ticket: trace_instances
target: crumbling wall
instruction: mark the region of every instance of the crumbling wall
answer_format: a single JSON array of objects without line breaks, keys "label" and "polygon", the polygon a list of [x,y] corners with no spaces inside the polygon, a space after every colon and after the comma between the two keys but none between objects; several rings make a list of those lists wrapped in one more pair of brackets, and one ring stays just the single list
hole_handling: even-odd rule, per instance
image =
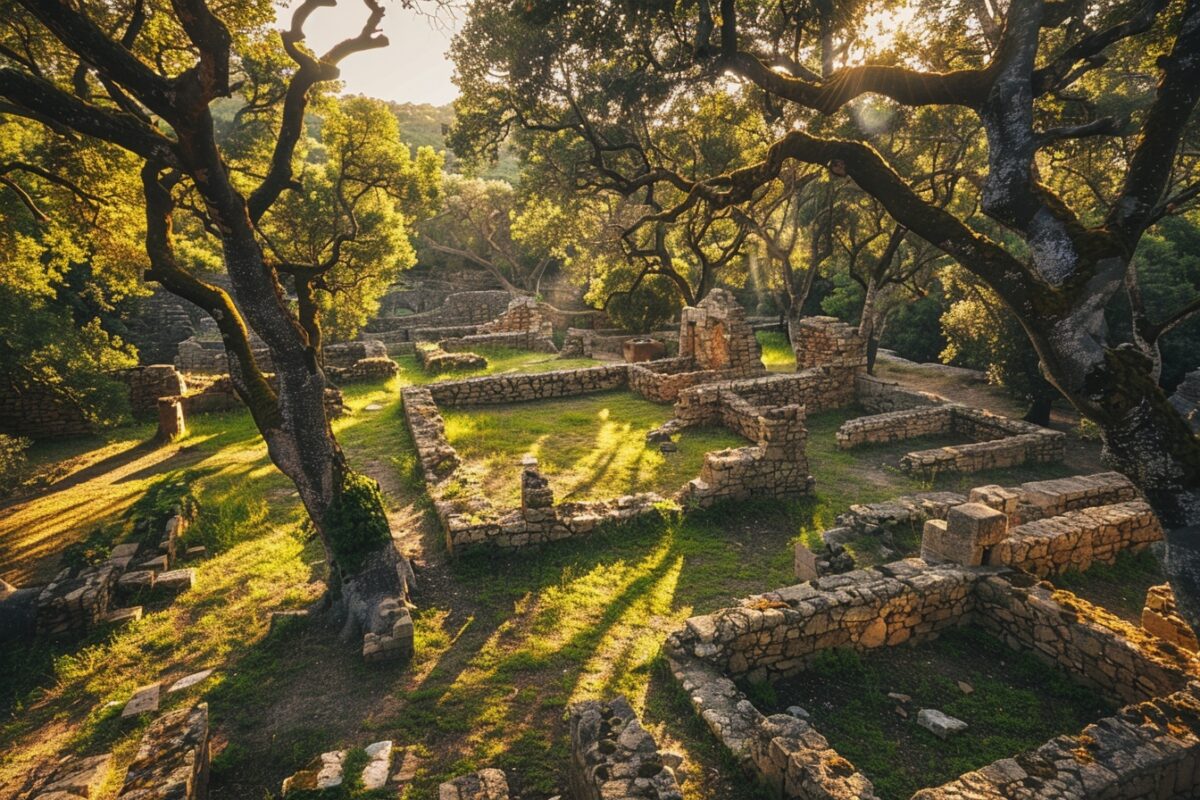
[{"label": "crumbling wall", "polygon": [[570,710],[571,763],[568,772],[572,796],[576,800],[682,800],[683,796],[669,757],[660,752],[652,735],[643,728],[637,715],[624,697],[618,696],[609,702],[587,701],[575,704]]},{"label": "crumbling wall", "polygon": [[843,368],[855,373],[866,371],[867,359],[865,341],[853,327],[833,317],[823,316],[802,317],[793,327],[791,335],[793,347],[796,354],[798,371],[813,367],[826,367]]},{"label": "crumbling wall", "polygon": [[202,800],[206,797],[210,762],[208,704],[202,704],[170,712],[152,722],[143,736],[136,754],[128,769],[117,800]]},{"label": "crumbling wall", "polygon": [[1136,703],[1184,689],[1200,664],[1190,652],[1169,645],[1072,594],[1020,580],[1020,576],[1008,575],[983,576],[976,584],[976,623],[1015,649],[1030,651],[1045,661],[1063,668],[1078,681],[1095,688],[1119,702]]},{"label": "crumbling wall", "polygon": [[1077,735],[1056,737],[1035,750],[1000,760],[939,787],[918,791],[911,800],[1001,800],[1005,798],[1028,798],[1032,800],[1181,800],[1195,797],[1200,784],[1200,740],[1197,716],[1200,711],[1200,684],[1193,683],[1181,691],[1127,706],[1112,715],[1087,726]]},{"label": "crumbling wall", "polygon": [[804,411],[801,407],[793,405],[761,410],[735,395],[724,395],[722,419],[728,427],[757,443],[751,446],[706,453],[700,476],[687,484],[680,496],[681,503],[706,507],[718,501],[759,497],[793,496],[806,493],[812,485],[806,453],[807,432]]},{"label": "crumbling wall", "polygon": [[825,577],[751,598],[740,605],[688,620],[685,627],[668,637],[668,649],[703,660],[731,677],[748,677],[755,680],[773,679],[801,672],[815,652],[840,647],[866,650],[910,641],[919,642],[945,628],[966,622],[974,607],[973,587],[978,574],[958,566],[928,566],[915,558],[872,569]]},{"label": "crumbling wall", "polygon": [[119,376],[129,387],[131,410],[136,417],[153,417],[157,412],[157,401],[159,397],[181,395],[187,393],[187,385],[183,376],[171,364],[156,364],[122,371]]}]

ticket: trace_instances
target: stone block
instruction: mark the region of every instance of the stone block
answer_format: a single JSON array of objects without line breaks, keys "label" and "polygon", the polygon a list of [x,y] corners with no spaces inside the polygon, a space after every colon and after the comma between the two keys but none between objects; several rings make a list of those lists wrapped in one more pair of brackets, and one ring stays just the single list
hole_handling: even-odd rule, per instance
[{"label": "stone block", "polygon": [[133,717],[145,713],[151,713],[158,710],[161,697],[161,684],[155,683],[138,688],[123,709],[121,715],[122,719]]},{"label": "stone block", "polygon": [[122,608],[114,609],[105,613],[101,619],[104,623],[112,625],[122,625],[142,619],[143,615],[143,606],[133,606]]},{"label": "stone block", "polygon": [[950,508],[947,514],[947,529],[950,536],[964,538],[981,547],[990,547],[1002,540],[1007,532],[1007,519],[1004,513],[983,504],[969,502]]},{"label": "stone block", "polygon": [[983,548],[968,538],[951,536],[948,532],[946,520],[927,520],[924,525],[921,546],[921,558],[928,562],[950,562],[970,566],[978,566],[982,564],[984,553]]},{"label": "stone block", "polygon": [[945,739],[967,730],[968,726],[966,722],[945,714],[939,710],[931,709],[921,709],[917,716],[917,724],[929,731],[939,738]]},{"label": "stone block", "polygon": [[191,589],[194,584],[196,571],[194,568],[185,568],[159,573],[154,586],[176,593],[181,593]]},{"label": "stone block", "polygon": [[812,580],[819,577],[816,555],[801,542],[797,542],[795,546],[794,567],[796,578],[802,582]]}]

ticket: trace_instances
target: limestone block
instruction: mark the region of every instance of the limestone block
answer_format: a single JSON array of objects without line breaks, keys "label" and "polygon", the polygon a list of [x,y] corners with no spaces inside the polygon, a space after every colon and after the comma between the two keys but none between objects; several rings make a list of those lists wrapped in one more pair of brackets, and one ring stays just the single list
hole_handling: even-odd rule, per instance
[{"label": "limestone block", "polygon": [[947,515],[947,531],[950,536],[964,538],[981,547],[991,547],[1004,538],[1007,531],[1007,519],[1004,513],[981,503],[969,502],[951,508]]},{"label": "limestone block", "polygon": [[808,581],[819,577],[816,555],[801,542],[797,542],[795,546],[794,568],[796,578],[801,581]]},{"label": "limestone block", "polygon": [[145,713],[150,713],[158,710],[161,697],[161,684],[155,683],[138,688],[122,710],[121,717],[125,719]]},{"label": "limestone block", "polygon": [[967,730],[968,726],[966,722],[945,714],[939,710],[931,709],[921,709],[917,716],[917,724],[926,729],[943,740]]}]

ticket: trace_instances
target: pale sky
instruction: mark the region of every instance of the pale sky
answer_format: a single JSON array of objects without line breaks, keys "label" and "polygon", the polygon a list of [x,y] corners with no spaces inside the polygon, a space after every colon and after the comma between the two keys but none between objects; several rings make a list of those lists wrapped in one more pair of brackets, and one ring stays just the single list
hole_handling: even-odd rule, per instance
[{"label": "pale sky", "polygon": [[[443,8],[431,16],[434,4],[423,4],[429,13],[406,9],[394,0],[386,2],[382,30],[391,43],[385,48],[352,54],[342,61],[342,79],[347,93],[366,95],[399,102],[443,104],[450,102],[458,93],[451,80],[453,68],[446,56],[453,33],[461,26],[463,11]],[[333,8],[321,8],[312,14],[305,27],[309,44],[319,53],[342,39],[357,35],[366,19],[367,11],[362,3],[344,0]],[[291,12],[284,8],[280,13],[281,26],[287,26]]]}]

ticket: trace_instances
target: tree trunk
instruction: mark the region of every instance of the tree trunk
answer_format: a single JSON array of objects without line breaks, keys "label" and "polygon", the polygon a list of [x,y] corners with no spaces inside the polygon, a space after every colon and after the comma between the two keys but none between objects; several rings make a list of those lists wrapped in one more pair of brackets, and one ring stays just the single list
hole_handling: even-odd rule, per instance
[{"label": "tree trunk", "polygon": [[1030,405],[1026,413],[1023,417],[1024,421],[1043,426],[1049,425],[1053,401],[1054,397],[1038,393],[1034,395],[1031,400]]}]

